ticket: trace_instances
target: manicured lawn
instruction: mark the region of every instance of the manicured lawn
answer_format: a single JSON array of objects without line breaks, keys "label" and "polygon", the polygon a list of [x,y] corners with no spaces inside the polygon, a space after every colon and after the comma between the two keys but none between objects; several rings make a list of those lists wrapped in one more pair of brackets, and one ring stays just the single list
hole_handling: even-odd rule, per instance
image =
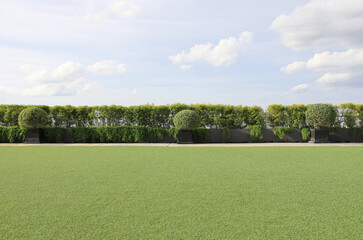
[{"label": "manicured lawn", "polygon": [[363,147],[279,147],[223,148],[177,148],[155,147],[0,147],[0,239],[7,239],[363,239]]}]

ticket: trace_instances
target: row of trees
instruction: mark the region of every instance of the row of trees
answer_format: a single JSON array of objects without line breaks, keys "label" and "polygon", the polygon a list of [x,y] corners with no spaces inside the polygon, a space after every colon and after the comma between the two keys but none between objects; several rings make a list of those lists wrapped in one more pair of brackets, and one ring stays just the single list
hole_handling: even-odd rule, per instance
[{"label": "row of trees", "polygon": [[[297,104],[287,106],[279,104],[274,104],[268,106],[266,113],[268,125],[272,127],[281,127],[302,128],[308,125],[306,119],[306,111],[309,105]],[[328,104],[333,107],[336,112],[337,116],[334,123],[331,127],[345,127],[350,128],[359,127],[363,126],[363,104],[343,103],[345,104],[336,105]]]},{"label": "row of trees", "polygon": [[[269,106],[265,112],[260,106],[222,105],[198,104],[191,105],[183,104],[173,104],[160,106],[148,105],[132,106],[128,107],[115,105],[105,106],[81,106],[77,107],[68,105],[64,106],[48,106],[44,105],[36,106],[46,111],[49,116],[49,122],[51,126],[64,127],[114,126],[135,126],[158,127],[173,127],[173,117],[179,112],[183,110],[194,110],[199,114],[201,121],[201,127],[208,128],[243,128],[249,126],[256,125],[276,127],[287,127],[302,128],[307,126],[305,114],[308,105],[297,104],[288,106],[275,104]],[[363,126],[363,104],[357,104],[348,103],[333,106],[337,113],[337,119],[333,126],[356,127]],[[20,112],[30,105],[0,105],[0,125],[5,126],[17,126]]]},{"label": "row of trees", "polygon": [[[130,106],[130,107],[111,105],[112,106],[83,106],[77,107],[68,105],[64,106],[37,106],[49,114],[50,121],[50,125],[60,127],[77,127],[100,126],[135,126],[158,127],[173,127],[173,117],[179,112],[183,110],[195,110],[199,115],[201,119],[201,126],[208,128],[240,128],[249,125],[259,125],[264,124],[264,119],[263,108],[256,106],[252,107],[237,105],[239,106],[227,105],[215,105],[197,104],[193,105],[179,104],[164,105],[158,106],[150,105]],[[21,111],[30,106],[28,105],[0,105],[0,125],[7,126],[14,126],[18,125],[18,117]]]}]

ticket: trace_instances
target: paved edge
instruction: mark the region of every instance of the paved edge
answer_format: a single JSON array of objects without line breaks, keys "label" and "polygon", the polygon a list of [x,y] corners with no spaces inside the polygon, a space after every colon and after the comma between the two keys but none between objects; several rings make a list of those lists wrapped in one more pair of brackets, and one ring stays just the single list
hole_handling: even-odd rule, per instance
[{"label": "paved edge", "polygon": [[352,146],[363,147],[363,143],[321,143],[317,144],[311,143],[231,143],[225,144],[221,143],[209,144],[187,144],[165,143],[99,143],[91,144],[93,143],[85,144],[36,144],[12,143],[14,144],[5,143],[1,143],[0,147],[5,146],[12,146],[17,147],[22,146],[26,147],[33,146],[40,146],[38,147],[47,146],[65,146],[69,147],[80,146],[92,147],[97,146],[124,146],[133,147],[137,146],[148,147],[311,147],[332,146],[337,147]]}]

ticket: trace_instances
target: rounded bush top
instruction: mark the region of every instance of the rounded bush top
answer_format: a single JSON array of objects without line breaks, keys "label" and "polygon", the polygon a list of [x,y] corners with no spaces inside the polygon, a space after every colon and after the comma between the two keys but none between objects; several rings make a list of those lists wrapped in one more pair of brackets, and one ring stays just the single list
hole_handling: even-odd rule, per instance
[{"label": "rounded bush top", "polygon": [[309,106],[308,107],[306,113],[306,118],[307,122],[315,128],[319,129],[320,128],[328,127],[333,125],[335,121],[336,117],[336,112],[334,108],[331,105],[318,103],[319,104],[313,104]]},{"label": "rounded bush top", "polygon": [[198,113],[192,110],[182,110],[175,115],[173,121],[176,128],[183,130],[192,130],[198,128],[200,125],[200,119]]},{"label": "rounded bush top", "polygon": [[19,115],[18,122],[20,127],[24,128],[25,129],[34,129],[43,127],[47,125],[48,123],[48,115],[43,109],[36,107],[31,107],[24,109]]}]

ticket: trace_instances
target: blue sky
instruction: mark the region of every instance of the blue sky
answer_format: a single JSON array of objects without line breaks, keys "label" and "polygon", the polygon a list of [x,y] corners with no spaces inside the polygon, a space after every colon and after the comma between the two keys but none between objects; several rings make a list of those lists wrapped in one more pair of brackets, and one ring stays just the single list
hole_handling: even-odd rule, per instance
[{"label": "blue sky", "polygon": [[273,103],[287,104],[325,102],[337,103],[350,102],[363,103],[363,2],[359,0],[293,0],[220,1],[128,0],[104,0],[100,1],[74,0],[55,1],[41,0],[26,1],[22,0],[3,0],[0,9],[0,104],[94,105],[112,104],[123,105],[189,103],[234,104],[266,106]]}]

